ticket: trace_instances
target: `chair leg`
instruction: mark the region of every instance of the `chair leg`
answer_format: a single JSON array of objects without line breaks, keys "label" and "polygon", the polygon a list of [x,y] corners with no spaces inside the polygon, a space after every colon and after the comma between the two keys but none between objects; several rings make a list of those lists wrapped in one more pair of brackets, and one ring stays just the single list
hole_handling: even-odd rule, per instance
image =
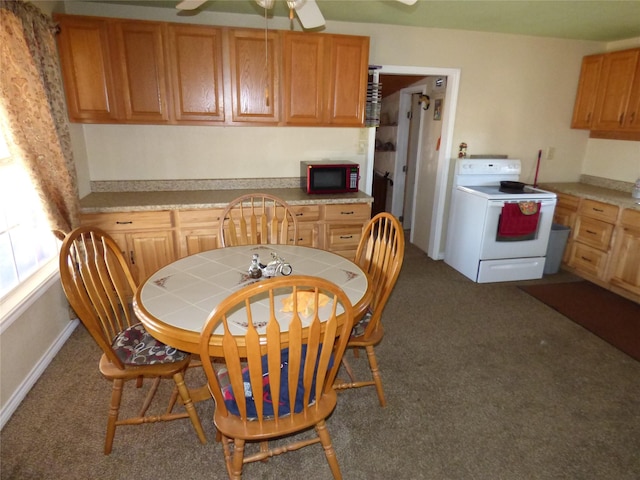
[{"label": "chair leg", "polygon": [[108,421],[107,428],[104,451],[105,455],[111,454],[113,441],[115,434],[116,426],[118,418],[123,388],[124,380],[120,379],[115,379],[113,382],[112,393],[108,416]]},{"label": "chair leg", "polygon": [[190,418],[199,439],[202,444],[206,444],[206,438],[198,416],[184,381],[184,377],[182,373],[178,371],[173,377],[183,402],[185,408]]},{"label": "chair leg", "polygon": [[[144,417],[155,395],[160,384],[161,378],[157,376],[153,381],[153,382],[145,398],[145,400],[138,414],[139,417]],[[139,381],[142,377],[138,377]]]},{"label": "chair leg", "polygon": [[230,466],[231,470],[230,472],[230,476],[232,480],[241,480],[242,474],[244,456],[245,440],[241,439],[234,439],[234,448],[232,460]]},{"label": "chair leg", "polygon": [[335,480],[341,480],[342,477],[335,450],[332,444],[331,439],[324,420],[322,420],[314,426],[324,450],[325,455]]},{"label": "chair leg", "polygon": [[342,363],[352,383],[355,382],[355,377],[352,369],[351,366],[347,360],[345,356],[343,356],[342,361]]},{"label": "chair leg", "polygon": [[367,346],[366,349],[367,354],[371,372],[376,388],[379,399],[380,405],[385,408],[386,405],[386,401],[383,388],[382,381],[378,367],[377,360],[373,346]]}]

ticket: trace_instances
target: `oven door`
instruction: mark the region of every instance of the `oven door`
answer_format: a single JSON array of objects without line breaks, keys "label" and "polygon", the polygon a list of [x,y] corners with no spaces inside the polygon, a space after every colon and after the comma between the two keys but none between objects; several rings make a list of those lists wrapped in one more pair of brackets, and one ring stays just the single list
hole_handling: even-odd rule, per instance
[{"label": "oven door", "polygon": [[489,200],[486,213],[480,253],[480,260],[536,257],[545,257],[547,249],[556,201],[556,199],[539,199],[523,198],[519,201],[531,201],[540,202],[540,214],[537,229],[532,238],[503,240],[498,235],[498,228],[503,206],[508,202],[504,200]]}]

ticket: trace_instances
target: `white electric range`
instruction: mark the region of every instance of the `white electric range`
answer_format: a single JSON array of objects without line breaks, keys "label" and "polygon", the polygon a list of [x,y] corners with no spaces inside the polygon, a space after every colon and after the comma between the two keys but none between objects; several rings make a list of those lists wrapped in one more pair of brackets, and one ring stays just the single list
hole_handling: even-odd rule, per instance
[{"label": "white electric range", "polygon": [[[555,206],[557,201],[555,193],[525,185],[521,190],[501,188],[500,181],[518,181],[521,171],[521,161],[516,159],[457,159],[455,168],[445,254],[445,262],[475,282],[482,283],[533,279],[542,277]],[[534,202],[538,212],[536,229],[526,236],[506,238],[499,234],[501,218],[506,203]]]}]

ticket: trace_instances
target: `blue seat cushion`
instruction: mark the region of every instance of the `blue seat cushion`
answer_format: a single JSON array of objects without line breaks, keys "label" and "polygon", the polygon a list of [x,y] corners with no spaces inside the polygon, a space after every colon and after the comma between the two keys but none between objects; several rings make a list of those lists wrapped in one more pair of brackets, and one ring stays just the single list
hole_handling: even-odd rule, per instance
[{"label": "blue seat cushion", "polygon": [[118,333],[112,343],[112,347],[119,359],[126,365],[143,365],[162,364],[178,362],[183,360],[189,355],[187,353],[162,343],[149,334],[140,322]]},{"label": "blue seat cushion", "polygon": [[[281,350],[281,383],[279,409],[279,416],[289,415],[291,410],[288,387],[288,348]],[[234,393],[230,384],[226,367],[222,367],[216,372],[228,411],[233,415],[240,416]],[[268,360],[267,355],[262,355],[262,364],[264,395],[264,417],[274,417],[274,412],[269,383]],[[247,407],[247,418],[252,419],[257,419],[257,413],[250,382],[249,368],[245,367],[242,371],[243,375],[244,391]],[[304,394],[303,379],[303,374],[306,356],[306,345],[302,345],[302,359],[294,408],[294,412],[299,414],[303,409],[303,398]],[[315,403],[315,379],[314,379],[310,396],[309,405]],[[330,361],[329,369],[333,364],[333,355]]]}]

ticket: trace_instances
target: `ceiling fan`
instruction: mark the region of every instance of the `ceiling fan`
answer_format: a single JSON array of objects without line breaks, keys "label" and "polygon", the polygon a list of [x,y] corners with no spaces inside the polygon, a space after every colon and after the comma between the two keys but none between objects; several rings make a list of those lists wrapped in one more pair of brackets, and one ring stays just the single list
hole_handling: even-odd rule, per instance
[{"label": "ceiling fan", "polygon": [[[293,12],[295,11],[302,26],[306,29],[311,29],[320,27],[325,24],[325,20],[315,0],[286,0],[288,6],[290,10],[290,18],[293,19]],[[209,0],[182,0],[175,7],[180,10],[194,10]],[[267,10],[273,7],[275,0],[254,0],[259,6]],[[411,5],[415,4],[417,0],[395,0],[407,5]]]}]

